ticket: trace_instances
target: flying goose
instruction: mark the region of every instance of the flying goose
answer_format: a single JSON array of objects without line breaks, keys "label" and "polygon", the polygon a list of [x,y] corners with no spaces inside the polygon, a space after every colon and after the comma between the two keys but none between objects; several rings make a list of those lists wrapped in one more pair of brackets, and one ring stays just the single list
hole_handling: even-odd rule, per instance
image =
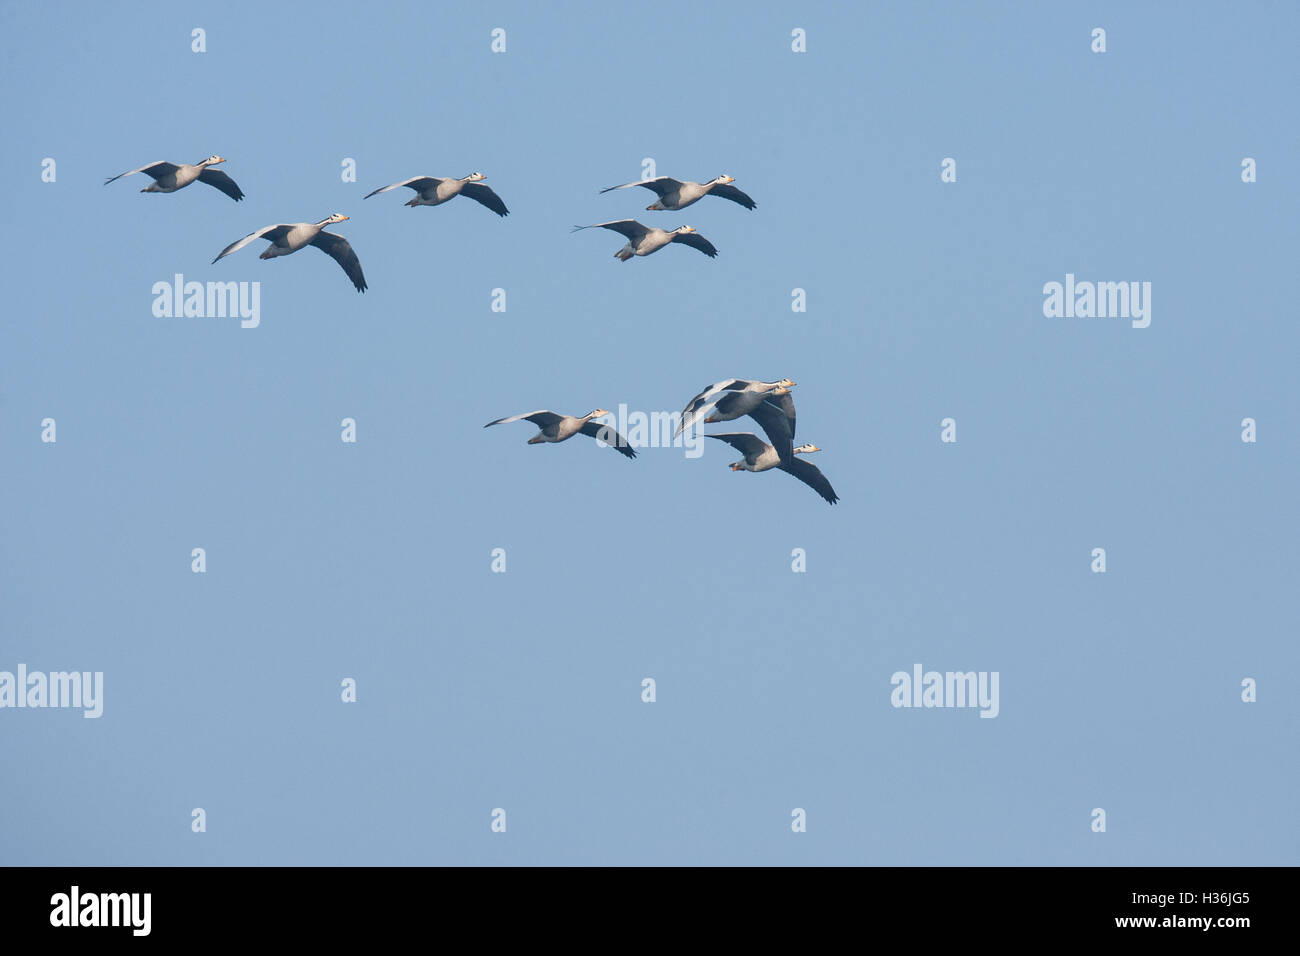
[{"label": "flying goose", "polygon": [[231,244],[221,251],[213,263],[243,247],[258,238],[264,238],[271,243],[258,258],[268,259],[291,254],[309,245],[319,248],[337,261],[359,292],[365,292],[367,286],[359,260],[348,241],[340,235],[323,231],[323,226],[348,220],[348,216],[336,213],[316,223],[273,224],[264,227]]},{"label": "flying goose", "polygon": [[805,460],[794,458],[793,455],[809,454],[820,450],[816,445],[805,444],[793,449],[793,454],[789,460],[782,460],[774,448],[750,433],[723,433],[706,436],[727,442],[743,454],[745,459],[730,465],[730,471],[740,471],[761,472],[775,468],[785,471],[811,487],[830,504],[834,505],[838,497],[828,480],[818,468]]},{"label": "flying goose", "polygon": [[444,203],[461,194],[476,201],[502,217],[508,215],[508,209],[498,195],[491,188],[478,184],[487,177],[481,172],[475,172],[461,179],[418,176],[374,190],[362,198],[367,198],[405,185],[416,191],[416,198],[407,201],[405,205],[413,207],[424,205],[433,206]]},{"label": "flying goose", "polygon": [[484,427],[509,423],[525,419],[539,426],[541,430],[526,443],[532,444],[562,442],[579,433],[601,440],[630,459],[635,458],[637,454],[625,438],[609,425],[598,424],[592,420],[611,414],[602,409],[597,409],[580,418],[564,415],[545,410],[541,410],[500,419],[487,423]]},{"label": "flying goose", "polygon": [[175,164],[164,161],[154,162],[107,179],[105,185],[123,177],[143,171],[156,181],[139,191],[150,193],[172,193],[198,180],[215,187],[236,201],[243,199],[244,194],[233,180],[223,172],[208,167],[225,162],[224,158],[214,155],[195,164]]},{"label": "flying goose", "polygon": [[634,256],[647,256],[673,242],[680,242],[695,248],[713,259],[717,254],[716,247],[696,231],[694,227],[685,225],[671,231],[646,226],[634,220],[627,219],[584,226],[574,226],[574,232],[589,228],[606,228],[624,235],[630,241],[614,255],[624,263]]},{"label": "flying goose", "polygon": [[[788,390],[797,384],[787,377],[775,382],[752,381],[732,378],[708,386],[691,399],[683,411],[675,435],[694,425],[698,420],[717,406],[722,409],[717,416],[706,420],[710,422],[732,420],[747,414],[768,394],[780,389]],[[736,393],[734,397],[721,395],[725,392]],[[725,398],[726,406],[721,405]],[[791,419],[793,414],[791,401]]]},{"label": "flying goose", "polygon": [[734,177],[724,174],[706,183],[680,181],[666,176],[632,182],[603,189],[601,193],[638,186],[653,190],[660,198],[646,208],[650,211],[677,211],[691,205],[706,195],[718,196],[735,202],[750,210],[756,209],[756,203],[745,193],[729,184],[735,181]]}]

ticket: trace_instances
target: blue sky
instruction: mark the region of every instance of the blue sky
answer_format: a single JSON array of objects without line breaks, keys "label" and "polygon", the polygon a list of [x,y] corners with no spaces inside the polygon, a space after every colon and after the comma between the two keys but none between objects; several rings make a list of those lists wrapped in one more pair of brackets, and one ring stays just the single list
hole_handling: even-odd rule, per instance
[{"label": "blue sky", "polygon": [[[0,708],[0,861],[22,864],[1296,864],[1297,313],[1295,309],[1297,12],[1293,5],[785,4],[490,5],[254,5],[1,7],[8,299],[0,351],[0,439],[7,506],[0,515],[0,669],[103,671],[105,713]],[[705,383],[732,376],[798,381],[799,435],[843,499],[833,509],[786,474],[730,474],[731,449],[646,448],[633,463],[585,439],[530,448],[527,422],[484,431],[485,421],[537,408],[677,410]],[[336,211],[367,273],[365,296],[315,249],[263,263],[260,242],[210,266],[222,247],[266,223],[318,220]],[[890,707],[891,674],[913,668],[1000,673],[1000,713]],[[1043,285],[1065,278],[1152,283],[1152,323],[1043,316]],[[185,279],[261,282],[261,323],[153,316],[153,283]],[[759,209],[707,199],[680,213],[647,213],[648,191],[597,192],[639,177],[647,156],[660,174],[704,181],[726,171]],[[214,152],[248,196],[238,204],[200,183],[173,195],[140,195],[147,178],[103,179],[157,158],[191,163]],[[414,175],[463,176],[477,169],[508,204],[506,220],[467,200],[408,210],[405,190],[361,200],[370,189]],[[569,227],[630,216],[668,228],[691,223],[721,250],[715,261],[679,245],[623,265],[616,234]],[[1090,52],[1092,28],[1107,30],[1107,53]],[[957,443],[940,443],[943,418],[957,420]],[[1106,574],[1089,570],[1094,547],[1107,549]],[[957,160],[957,182],[939,182],[944,157]],[[1257,160],[1258,182],[1241,182],[1242,158]],[[807,833],[791,832],[791,809],[807,810]],[[357,680],[357,703],[340,702],[344,677]],[[1258,702],[1240,701],[1242,679],[1257,680]]]}]

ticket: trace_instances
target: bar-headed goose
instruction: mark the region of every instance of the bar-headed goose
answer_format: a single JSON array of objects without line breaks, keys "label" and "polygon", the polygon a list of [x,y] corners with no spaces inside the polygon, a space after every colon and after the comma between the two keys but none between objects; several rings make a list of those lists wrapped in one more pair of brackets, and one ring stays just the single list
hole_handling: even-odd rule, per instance
[{"label": "bar-headed goose", "polygon": [[811,487],[830,504],[834,505],[838,497],[828,480],[817,467],[804,460],[792,457],[801,454],[809,454],[820,450],[816,445],[806,444],[793,449],[793,454],[787,462],[782,460],[773,447],[750,433],[721,433],[708,436],[728,443],[744,455],[742,461],[731,464],[729,469],[734,472],[739,471],[762,472],[775,468],[785,471]]},{"label": "bar-headed goose", "polygon": [[627,219],[584,226],[574,226],[574,232],[589,228],[606,228],[624,235],[630,241],[614,255],[624,263],[634,256],[647,256],[673,242],[680,242],[695,248],[711,258],[717,257],[717,248],[698,233],[693,226],[685,225],[671,231],[646,226],[634,220]]},{"label": "bar-headed goose", "polygon": [[539,426],[540,431],[526,443],[532,444],[562,442],[580,433],[600,440],[630,459],[635,458],[637,454],[625,438],[611,425],[599,424],[592,420],[611,414],[607,410],[597,409],[582,417],[567,416],[546,410],[541,410],[500,419],[487,423],[484,427],[515,422],[521,420],[528,420]]},{"label": "bar-headed goose", "polygon": [[340,265],[359,292],[365,292],[367,286],[358,257],[346,239],[340,235],[323,231],[324,226],[348,220],[348,216],[336,213],[316,223],[275,224],[266,226],[231,244],[221,251],[213,263],[243,247],[259,237],[271,242],[258,258],[267,259],[288,255],[310,245],[317,247],[332,257]]},{"label": "bar-headed goose", "polygon": [[677,180],[667,176],[637,181],[603,189],[601,193],[638,186],[653,190],[660,198],[646,208],[650,211],[677,211],[691,205],[706,195],[712,195],[731,200],[750,210],[756,209],[756,203],[745,193],[729,184],[735,181],[734,177],[724,174],[711,181],[704,183]]},{"label": "bar-headed goose", "polygon": [[407,206],[434,206],[447,202],[460,194],[474,200],[503,217],[509,212],[503,201],[491,188],[479,184],[487,177],[479,171],[461,179],[418,176],[374,190],[362,198],[367,198],[405,185],[416,192],[416,197],[406,202]]},{"label": "bar-headed goose", "polygon": [[683,410],[675,435],[692,426],[702,417],[713,410],[716,417],[707,418],[708,422],[732,420],[747,414],[767,396],[779,389],[784,389],[786,393],[797,384],[787,377],[775,382],[752,381],[733,378],[710,385],[694,396]]},{"label": "bar-headed goose", "polygon": [[139,191],[150,193],[171,193],[183,188],[196,181],[200,181],[218,189],[236,201],[243,199],[244,194],[233,180],[223,172],[209,167],[226,162],[224,158],[214,155],[196,164],[175,164],[164,161],[158,161],[123,173],[105,180],[105,185],[123,177],[142,172],[153,178],[155,182]]}]

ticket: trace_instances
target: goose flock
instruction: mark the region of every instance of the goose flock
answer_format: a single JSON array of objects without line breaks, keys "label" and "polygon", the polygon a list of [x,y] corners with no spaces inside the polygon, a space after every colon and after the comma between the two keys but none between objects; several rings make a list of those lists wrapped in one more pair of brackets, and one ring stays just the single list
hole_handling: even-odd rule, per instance
[{"label": "goose flock", "polygon": [[[257,238],[265,238],[272,244],[258,258],[267,259],[288,255],[312,244],[335,259],[359,293],[368,288],[359,259],[349,242],[341,235],[323,231],[324,226],[347,220],[348,216],[337,213],[315,223],[280,223],[266,226],[225,247],[213,260],[213,264]],[[473,172],[463,178],[416,176],[372,190],[363,200],[404,186],[413,190],[416,196],[404,204],[411,207],[441,205],[459,196],[468,197],[503,218],[510,213],[505,203],[495,191],[482,183],[487,177],[481,172]],[[745,193],[731,185],[736,180],[725,173],[706,183],[679,180],[664,176],[608,187],[600,193],[640,186],[654,191],[660,198],[646,209],[650,211],[678,211],[709,195],[724,197],[752,211],[757,204]],[[106,179],[104,185],[136,173],[145,173],[155,181],[140,192],[171,193],[197,182],[205,182],[239,202],[246,195],[228,174],[210,167],[227,161],[216,154],[192,165],[157,161]],[[628,218],[572,228],[574,232],[590,228],[606,228],[621,234],[629,241],[614,254],[621,261],[647,256],[677,241],[715,259],[718,249],[688,224],[666,231]]]},{"label": "goose flock", "polygon": [[[787,378],[771,382],[731,378],[706,386],[685,405],[674,437],[703,419],[706,425],[751,417],[767,436],[768,442],[748,432],[729,432],[706,435],[729,444],[744,456],[729,467],[733,472],[783,470],[809,486],[831,505],[839,498],[819,468],[796,456],[821,451],[815,444],[793,445],[796,417],[791,391],[796,383]],[[265,260],[289,255],[311,245],[334,258],[359,293],[368,288],[359,258],[346,238],[324,228],[351,218],[336,212],[317,222],[277,223],[263,227],[226,246],[211,262],[216,263],[259,238],[270,243],[258,257]],[[528,420],[540,429],[527,443],[560,443],[580,434],[596,439],[631,460],[638,456],[628,440],[611,425],[597,422],[611,413],[599,407],[581,418],[544,409],[494,420],[483,427]],[[463,195],[504,218],[510,212],[497,192],[482,183],[487,177],[479,171],[463,177],[416,176],[372,190],[364,199],[406,186],[416,194],[404,204],[411,207],[441,205]],[[662,176],[608,187],[601,193],[641,186],[659,196],[646,211],[679,211],[710,195],[726,199],[752,211],[757,207],[752,198],[732,185],[736,179],[725,174],[703,183]],[[597,227],[617,232],[628,241],[614,255],[621,261],[648,256],[671,244],[680,243],[715,259],[719,250],[690,224],[665,231],[630,218],[574,227],[574,232]],[[157,161],[108,178],[104,185],[140,172],[155,180],[140,192],[173,193],[199,181],[240,202],[246,195],[229,175],[212,167],[227,161],[214,154],[192,165]]]},{"label": "goose flock", "polygon": [[[706,424],[734,420],[747,416],[757,422],[770,440],[766,442],[752,433],[734,432],[710,434],[705,436],[727,442],[745,457],[730,466],[731,471],[761,472],[776,469],[784,471],[806,484],[832,506],[839,498],[829,481],[817,467],[793,456],[821,451],[817,445],[809,444],[792,447],[797,418],[790,390],[796,384],[788,378],[773,382],[754,381],[734,378],[712,384],[693,397],[682,412],[674,437],[703,419]],[[598,423],[594,420],[610,415],[608,411],[598,408],[583,417],[575,417],[544,410],[510,416],[487,423],[484,428],[528,419],[541,429],[527,444],[558,443],[580,434],[595,438],[631,459],[637,457],[628,440],[611,425]]]}]

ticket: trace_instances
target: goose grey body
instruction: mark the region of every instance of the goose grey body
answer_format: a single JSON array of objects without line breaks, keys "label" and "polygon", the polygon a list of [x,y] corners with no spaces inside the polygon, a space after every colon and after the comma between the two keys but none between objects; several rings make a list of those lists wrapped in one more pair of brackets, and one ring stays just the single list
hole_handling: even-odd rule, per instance
[{"label": "goose grey body", "polygon": [[521,414],[489,422],[484,427],[515,422],[521,420],[528,420],[539,426],[540,430],[534,437],[528,440],[528,444],[559,443],[579,434],[599,439],[630,459],[636,457],[636,453],[625,438],[611,426],[598,423],[592,420],[611,414],[607,410],[597,409],[585,416],[574,417],[543,410]]},{"label": "goose grey body", "polygon": [[649,211],[676,211],[686,208],[708,194],[731,200],[750,210],[756,209],[756,203],[742,191],[730,185],[735,178],[724,174],[706,183],[680,181],[670,177],[660,177],[637,181],[603,189],[601,193],[638,186],[653,190],[660,198],[645,208]]},{"label": "goose grey body", "polygon": [[503,201],[491,188],[479,184],[487,177],[479,171],[461,179],[418,176],[374,190],[362,198],[366,198],[407,185],[416,192],[416,197],[406,202],[406,206],[433,206],[443,204],[461,194],[474,200],[503,217],[509,212]]},{"label": "goose grey body", "polygon": [[679,242],[692,247],[712,258],[716,257],[717,249],[712,243],[698,234],[694,227],[686,225],[670,231],[646,226],[634,220],[628,219],[583,226],[574,226],[574,232],[590,228],[606,228],[624,235],[628,240],[627,244],[615,253],[615,257],[625,262],[634,256],[647,256],[674,242]]},{"label": "goose grey body", "polygon": [[768,382],[734,379],[720,381],[708,386],[691,399],[681,414],[681,419],[675,434],[693,426],[699,419],[713,411],[713,416],[705,420],[709,422],[732,420],[751,413],[762,402],[779,389],[785,390],[777,396],[783,398],[780,404],[783,410],[788,407],[791,437],[793,433],[794,410],[792,400],[785,396],[796,383],[787,378],[774,382]]},{"label": "goose grey body", "polygon": [[153,178],[154,182],[139,191],[150,193],[171,193],[183,188],[198,180],[218,189],[236,201],[243,199],[244,194],[232,179],[222,171],[210,168],[227,160],[215,155],[194,164],[175,164],[164,161],[154,162],[107,179],[105,185],[123,177],[142,172]]},{"label": "goose grey body", "polygon": [[773,447],[750,433],[723,433],[706,436],[727,442],[745,457],[741,461],[729,465],[732,471],[762,472],[773,469],[783,470],[814,489],[824,500],[833,505],[839,498],[828,480],[818,468],[805,460],[793,456],[821,451],[816,445],[806,444],[794,449],[789,460],[783,460]]},{"label": "goose grey body", "polygon": [[261,238],[268,240],[270,244],[258,258],[269,259],[291,254],[309,245],[317,247],[336,260],[359,292],[364,292],[367,286],[358,257],[346,239],[340,235],[324,231],[323,226],[348,220],[348,216],[336,213],[316,223],[275,224],[266,226],[229,245],[214,258],[213,263],[230,254],[237,251],[256,239]]}]

